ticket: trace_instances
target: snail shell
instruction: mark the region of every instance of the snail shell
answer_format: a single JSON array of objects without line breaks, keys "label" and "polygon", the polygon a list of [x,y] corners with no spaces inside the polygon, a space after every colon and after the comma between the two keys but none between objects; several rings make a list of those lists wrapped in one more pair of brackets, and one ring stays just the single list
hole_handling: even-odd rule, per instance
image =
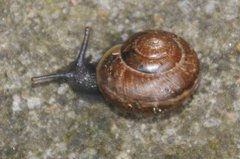
[{"label": "snail shell", "polygon": [[149,30],[134,34],[122,45],[117,45],[107,51],[98,63],[96,71],[96,78],[98,87],[104,98],[112,104],[129,110],[141,112],[160,112],[180,105],[184,100],[188,98],[197,87],[199,79],[199,61],[196,54],[186,41],[174,34],[169,32],[158,30]]}]

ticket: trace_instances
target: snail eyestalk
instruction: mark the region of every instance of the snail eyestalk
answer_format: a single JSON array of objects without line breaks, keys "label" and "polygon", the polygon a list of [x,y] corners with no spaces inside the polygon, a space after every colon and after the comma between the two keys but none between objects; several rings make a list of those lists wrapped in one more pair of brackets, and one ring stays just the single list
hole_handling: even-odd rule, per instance
[{"label": "snail eyestalk", "polygon": [[91,34],[89,34],[91,29],[90,27],[86,27],[85,30],[84,37],[82,42],[81,47],[79,51],[79,53],[77,59],[77,65],[79,68],[82,64],[83,66],[85,54],[87,49],[89,39],[89,35]]},{"label": "snail eyestalk", "polygon": [[88,44],[90,29],[91,31],[90,27],[86,27],[85,30],[83,40],[76,60],[75,60],[71,63],[66,68],[47,75],[33,77],[32,80],[32,84],[39,84],[54,81],[66,81],[74,90],[79,91],[91,92],[92,93],[98,92],[98,88],[96,82],[96,70],[95,66],[91,65],[87,59],[85,58],[85,54]]},{"label": "snail eyestalk", "polygon": [[31,79],[33,84],[36,84],[48,82],[56,80],[64,80],[69,78],[73,76],[73,74],[71,73],[54,73],[52,74],[39,76],[33,77]]},{"label": "snail eyestalk", "polygon": [[[44,75],[33,77],[31,79],[33,84],[45,83],[46,82],[61,80],[66,80],[72,78],[74,75],[73,70],[68,71],[70,72],[51,73],[53,74]],[[80,50],[79,51],[77,59],[75,64],[77,68],[85,67],[84,66],[85,54],[88,44],[90,32],[90,27],[86,27],[85,30],[83,39]]]}]

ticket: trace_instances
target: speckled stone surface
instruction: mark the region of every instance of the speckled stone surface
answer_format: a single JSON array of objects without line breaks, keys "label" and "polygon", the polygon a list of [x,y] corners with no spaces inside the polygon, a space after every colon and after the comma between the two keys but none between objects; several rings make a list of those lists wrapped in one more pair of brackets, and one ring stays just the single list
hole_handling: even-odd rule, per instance
[{"label": "speckled stone surface", "polygon": [[[213,158],[228,158],[233,159],[240,158],[240,28],[240,1],[234,0],[214,0],[208,1],[198,0],[164,0],[160,1],[156,0],[149,1],[123,0],[119,1],[107,0],[94,1],[90,0],[51,0],[33,1],[17,0],[13,1],[7,0],[1,0],[0,5],[0,138],[0,158],[55,159],[59,158],[80,159],[147,159],[172,158],[177,159],[196,158],[200,159]],[[164,118],[158,117],[151,119],[134,120],[121,116],[110,108],[100,96],[95,95],[75,94],[66,83],[53,83],[36,87],[32,87],[30,79],[32,76],[49,73],[65,66],[74,59],[81,42],[85,26],[91,26],[93,30],[87,55],[93,55],[92,62],[97,61],[108,48],[123,41],[130,35],[135,32],[147,29],[161,29],[173,32],[185,38],[197,52],[201,62],[201,80],[199,89],[181,112]]]}]

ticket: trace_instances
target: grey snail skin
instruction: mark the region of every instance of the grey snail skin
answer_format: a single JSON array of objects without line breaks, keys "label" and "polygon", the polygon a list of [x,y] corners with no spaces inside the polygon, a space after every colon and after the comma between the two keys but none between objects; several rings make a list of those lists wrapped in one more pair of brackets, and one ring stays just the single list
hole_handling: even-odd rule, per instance
[{"label": "grey snail skin", "polygon": [[123,44],[114,46],[104,53],[104,54],[96,66],[90,65],[89,61],[85,57],[85,53],[87,48],[90,30],[90,28],[86,27],[82,44],[77,58],[68,69],[52,74],[34,77],[32,79],[33,84],[35,84],[58,80],[62,80],[66,81],[77,90],[90,93],[101,93],[104,98],[112,105],[134,113],[159,113],[180,106],[183,101],[190,97],[198,85],[199,81],[200,63],[196,53],[184,39],[172,33],[160,30],[148,30],[136,33],[129,37]]}]

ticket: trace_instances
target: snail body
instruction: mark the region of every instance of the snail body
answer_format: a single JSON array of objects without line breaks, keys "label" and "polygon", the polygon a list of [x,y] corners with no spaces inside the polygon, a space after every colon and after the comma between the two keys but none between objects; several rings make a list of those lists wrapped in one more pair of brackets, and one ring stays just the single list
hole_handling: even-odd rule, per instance
[{"label": "snail body", "polygon": [[136,33],[121,45],[117,45],[108,50],[99,61],[95,70],[89,67],[84,57],[86,51],[89,33],[89,28],[86,28],[83,43],[78,57],[73,66],[67,71],[44,76],[34,77],[32,79],[34,83],[43,82],[54,79],[65,79],[76,88],[90,92],[93,92],[99,90],[103,96],[110,104],[133,112],[152,113],[161,112],[178,106],[190,96],[197,87],[199,79],[199,61],[196,54],[186,41],[174,34],[169,32],[158,30],[149,30]]}]

